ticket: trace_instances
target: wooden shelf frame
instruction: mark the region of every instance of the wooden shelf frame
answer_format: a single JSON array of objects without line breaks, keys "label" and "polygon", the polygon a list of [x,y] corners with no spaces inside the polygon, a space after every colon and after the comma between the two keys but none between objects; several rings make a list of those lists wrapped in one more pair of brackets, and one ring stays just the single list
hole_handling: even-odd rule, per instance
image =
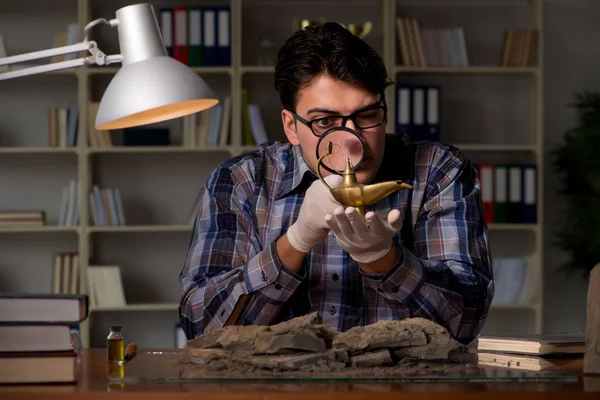
[{"label": "wooden shelf frame", "polygon": [[[73,148],[15,147],[0,147],[0,156],[23,156],[47,154],[57,157],[77,157],[77,175],[79,183],[79,212],[81,224],[75,227],[0,228],[0,234],[24,233],[42,233],[46,234],[68,232],[78,235],[78,251],[81,263],[80,280],[80,291],[86,293],[86,272],[92,258],[95,238],[100,235],[191,232],[192,226],[184,224],[166,225],[149,225],[101,227],[90,225],[89,193],[92,186],[92,170],[98,161],[93,157],[105,154],[118,154],[124,157],[133,154],[166,154],[228,152],[233,157],[253,148],[242,145],[242,121],[241,104],[242,76],[249,74],[273,74],[273,66],[242,65],[242,22],[243,0],[228,0],[231,10],[231,21],[232,65],[227,67],[205,67],[193,68],[201,76],[226,75],[230,81],[232,106],[231,125],[231,144],[225,147],[199,149],[174,146],[155,148],[93,148],[88,146],[87,137],[88,116],[85,112],[80,114],[78,144]],[[539,265],[536,281],[537,298],[543,299],[543,223],[544,159],[543,136],[543,66],[520,68],[493,66],[413,68],[396,65],[396,18],[398,5],[417,5],[422,1],[379,0],[383,29],[383,57],[389,72],[394,78],[403,74],[443,75],[460,74],[471,76],[489,75],[528,76],[536,86],[534,99],[535,143],[528,145],[511,144],[493,145],[466,143],[455,145],[464,150],[479,152],[525,152],[534,155],[538,170],[537,181],[538,223],[533,225],[503,224],[490,224],[490,232],[504,231],[531,232],[535,234]],[[80,110],[86,110],[92,95],[92,81],[98,77],[108,77],[118,72],[118,66],[82,68],[55,72],[50,75],[68,75],[77,78],[77,97]],[[123,308],[96,308],[93,312],[114,311],[174,311],[178,308],[170,302],[153,304],[129,305]],[[529,309],[534,313],[536,333],[542,331],[542,300],[530,304],[493,306],[493,310]],[[542,0],[528,0],[536,8],[534,26],[538,31],[537,60],[543,60],[543,19]],[[82,27],[98,15],[92,16],[92,3],[101,0],[77,0],[77,19]],[[395,122],[395,88],[391,87],[387,95],[390,113],[389,120]],[[90,343],[90,317],[81,326],[81,335],[84,346],[88,347]],[[448,5],[443,0],[427,1],[427,6]],[[486,6],[477,1],[463,2],[478,7]],[[498,1],[488,5],[494,7],[501,3],[516,3],[508,1]]]}]

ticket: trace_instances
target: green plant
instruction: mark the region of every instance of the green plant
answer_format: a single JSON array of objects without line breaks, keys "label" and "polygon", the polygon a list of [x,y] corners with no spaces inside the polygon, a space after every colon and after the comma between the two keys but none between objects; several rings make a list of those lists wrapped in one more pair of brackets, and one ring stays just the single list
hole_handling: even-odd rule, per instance
[{"label": "green plant", "polygon": [[564,205],[557,215],[557,236],[556,245],[569,254],[569,259],[562,267],[569,273],[580,272],[586,279],[594,265],[600,263],[600,93],[585,91],[575,94],[575,101],[569,105],[576,110],[577,124],[563,134],[562,141],[553,153],[553,167],[559,178],[560,184],[559,194],[563,197]]}]

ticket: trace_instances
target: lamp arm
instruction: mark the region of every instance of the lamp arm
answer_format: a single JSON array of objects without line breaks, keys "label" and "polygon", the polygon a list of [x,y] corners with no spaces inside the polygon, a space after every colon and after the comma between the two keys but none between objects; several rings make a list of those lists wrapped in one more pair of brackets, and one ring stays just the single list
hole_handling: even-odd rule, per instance
[{"label": "lamp arm", "polygon": [[101,23],[105,23],[112,27],[118,26],[118,19],[108,20],[102,18],[89,22],[85,28],[84,40],[80,43],[27,53],[8,57],[0,58],[0,66],[2,66],[61,55],[83,51],[89,51],[90,56],[77,59],[13,70],[8,72],[0,73],[0,81],[25,76],[66,69],[76,68],[95,64],[98,65],[105,65],[122,62],[122,55],[107,55],[99,49],[95,41],[88,41],[88,32],[95,26]]},{"label": "lamp arm", "polygon": [[90,22],[85,26],[84,31],[84,42],[88,42],[88,32],[94,27],[102,23],[109,25],[111,27],[117,27],[119,23],[118,19],[114,19],[108,20],[104,18],[100,18]]}]

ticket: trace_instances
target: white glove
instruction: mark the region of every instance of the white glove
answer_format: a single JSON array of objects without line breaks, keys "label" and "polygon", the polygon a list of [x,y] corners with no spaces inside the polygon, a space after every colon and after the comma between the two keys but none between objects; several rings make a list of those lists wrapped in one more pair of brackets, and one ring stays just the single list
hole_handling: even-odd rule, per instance
[{"label": "white glove", "polygon": [[354,207],[345,208],[339,207],[334,210],[333,214],[328,214],[325,218],[328,226],[335,235],[340,246],[345,249],[356,262],[367,263],[377,260],[387,254],[390,250],[392,246],[392,237],[402,228],[402,220],[400,211],[396,209],[390,211],[387,216],[387,221],[382,221],[380,217],[375,213],[371,211],[367,212],[364,220]]},{"label": "white glove", "polygon": [[[287,229],[287,236],[288,240],[293,247],[299,251],[306,253],[310,251],[315,245],[323,241],[329,232],[329,229],[325,221],[325,216],[341,205],[333,197],[329,189],[317,178],[311,185],[306,192],[297,220]],[[335,173],[323,178],[332,188],[340,185],[343,178]]]}]

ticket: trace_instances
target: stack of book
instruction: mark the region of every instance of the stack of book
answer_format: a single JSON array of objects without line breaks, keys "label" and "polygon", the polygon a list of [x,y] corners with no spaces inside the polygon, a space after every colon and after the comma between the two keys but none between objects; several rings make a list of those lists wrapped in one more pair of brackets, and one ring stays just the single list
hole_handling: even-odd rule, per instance
[{"label": "stack of book", "polygon": [[52,267],[52,294],[79,294],[79,286],[80,282],[79,277],[80,266],[79,259],[79,254],[74,252],[68,252],[64,253],[54,253]]},{"label": "stack of book", "polygon": [[546,359],[566,356],[575,357],[581,357],[585,351],[586,346],[584,333],[580,332],[571,333],[545,334],[526,334],[514,336],[490,336],[482,335],[477,340],[476,350],[479,366],[486,366],[503,367],[510,369],[533,371],[540,371],[557,368]]},{"label": "stack of book", "polygon": [[99,226],[125,226],[125,218],[123,209],[123,205],[119,189],[107,188],[102,188],[97,185],[93,185],[92,190],[89,195],[90,197],[90,207],[94,225]]},{"label": "stack of book", "polygon": [[40,227],[45,225],[45,212],[42,210],[30,210],[18,211],[0,211],[0,228],[4,228],[11,227],[9,228],[26,227]]},{"label": "stack of book", "polygon": [[525,334],[517,336],[482,336],[478,338],[478,350],[482,351],[501,352],[534,356],[571,355],[582,355],[585,351],[585,336],[583,332],[572,332],[570,333],[542,334]]},{"label": "stack of book", "polygon": [[110,131],[104,130],[97,130],[95,127],[95,121],[96,117],[99,107],[100,102],[89,102],[88,105],[88,145],[91,147],[98,148],[113,147],[113,142],[112,137]]},{"label": "stack of book", "polygon": [[77,127],[79,115],[79,111],[77,102],[72,102],[66,106],[49,107],[48,111],[48,146],[58,148],[74,147],[77,143]]},{"label": "stack of book", "polygon": [[0,383],[21,384],[46,383],[73,383],[77,381],[77,355],[71,342],[71,330],[88,316],[88,300],[86,295],[15,294],[0,294],[0,372]]},{"label": "stack of book", "polygon": [[90,265],[87,269],[87,282],[89,290],[89,299],[90,307],[103,307],[116,308],[125,307],[127,303],[124,291],[122,279],[121,270],[118,265],[111,265],[99,266]]},{"label": "stack of book", "polygon": [[79,223],[79,214],[78,185],[77,180],[71,179],[68,185],[63,188],[63,192],[58,223],[58,226],[77,226]]},{"label": "stack of book", "polygon": [[516,30],[510,30],[505,32],[502,54],[501,66],[524,67],[528,67],[534,65],[536,61],[535,56],[537,49],[537,30],[533,29],[518,29]]},{"label": "stack of book", "polygon": [[400,64],[409,67],[466,67],[470,66],[464,30],[462,27],[438,28],[423,28],[421,22],[415,18],[407,17],[397,17],[396,22],[397,47],[400,58]]},{"label": "stack of book", "polygon": [[230,96],[225,96],[220,102],[210,109],[180,118],[182,125],[182,146],[190,148],[202,148],[218,146],[225,146],[229,143],[229,138],[231,122],[231,100]]}]

